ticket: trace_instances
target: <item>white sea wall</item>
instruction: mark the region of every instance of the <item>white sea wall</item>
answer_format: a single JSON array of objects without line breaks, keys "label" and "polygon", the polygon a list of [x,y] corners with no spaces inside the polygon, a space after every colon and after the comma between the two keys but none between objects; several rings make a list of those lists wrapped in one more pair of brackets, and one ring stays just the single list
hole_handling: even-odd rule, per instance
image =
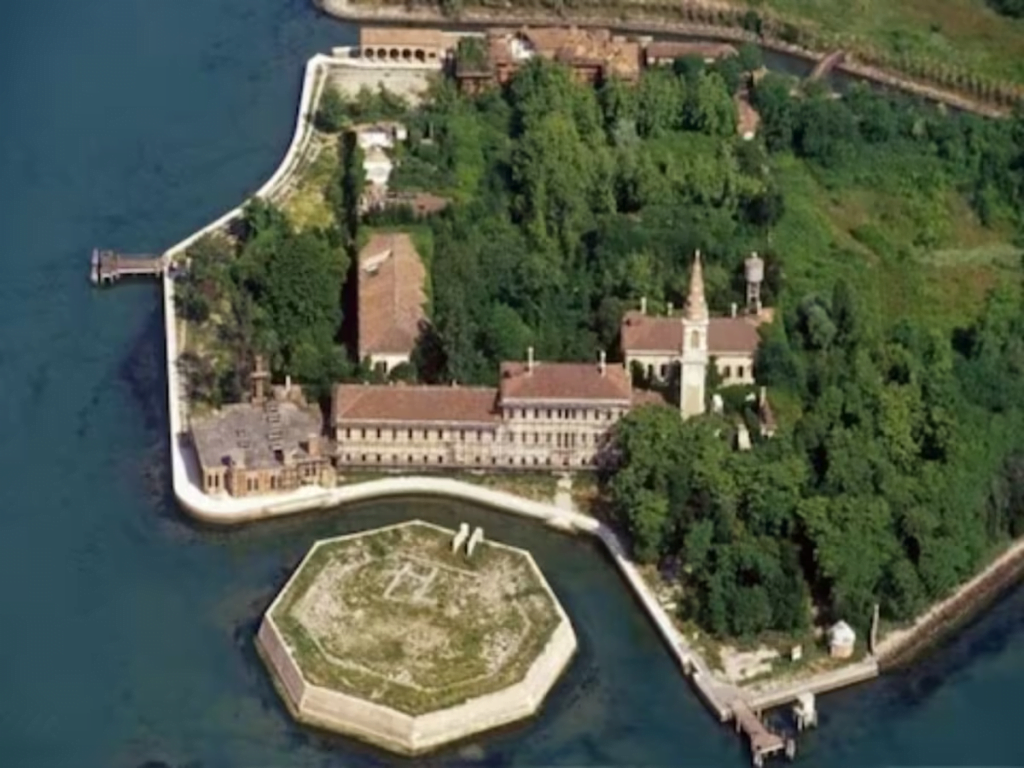
[{"label": "white sea wall", "polygon": [[286,697],[289,711],[301,722],[356,737],[392,751],[408,755],[420,754],[468,737],[533,716],[570,662],[577,648],[576,636],[564,612],[559,608],[562,620],[522,680],[498,691],[470,699],[458,705],[422,715],[413,716],[362,698],[312,684],[303,679],[294,657],[270,615],[265,616],[257,637],[257,643],[282,696]]}]

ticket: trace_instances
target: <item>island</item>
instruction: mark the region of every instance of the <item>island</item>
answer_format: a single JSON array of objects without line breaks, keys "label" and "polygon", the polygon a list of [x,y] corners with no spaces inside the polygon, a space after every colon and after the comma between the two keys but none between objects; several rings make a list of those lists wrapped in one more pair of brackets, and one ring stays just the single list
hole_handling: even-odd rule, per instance
[{"label": "island", "polygon": [[568,618],[528,552],[484,539],[482,529],[451,531],[418,520],[381,529],[317,542],[264,616],[256,643],[290,712],[302,722],[354,736],[399,753],[415,755],[533,715],[574,654],[577,642]]},{"label": "island", "polygon": [[[989,119],[992,109],[958,112],[861,83],[837,99],[813,70],[803,80],[769,70],[755,45],[669,40],[570,26],[469,30],[362,28],[357,43],[313,58],[306,69],[293,141],[280,168],[251,199],[159,257],[164,297],[173,484],[180,505],[202,521],[231,524],[393,495],[442,495],[529,517],[556,530],[596,536],[715,718],[733,722],[749,737],[754,763],[796,748],[792,734],[765,723],[764,711],[787,706],[798,728],[816,724],[816,694],[868,679],[902,662],[1024,570],[1024,440],[1022,234],[1024,134],[1020,117]],[[321,687],[329,679],[270,662],[275,675]],[[109,269],[154,263],[107,256],[96,261]],[[284,699],[300,718],[303,693],[290,683]],[[259,642],[268,658],[272,629],[261,630]]]}]

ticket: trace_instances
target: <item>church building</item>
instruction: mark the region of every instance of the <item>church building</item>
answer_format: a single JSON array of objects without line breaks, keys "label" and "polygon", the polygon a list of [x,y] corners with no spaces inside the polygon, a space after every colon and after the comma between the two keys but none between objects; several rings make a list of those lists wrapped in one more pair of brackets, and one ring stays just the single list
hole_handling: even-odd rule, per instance
[{"label": "church building", "polygon": [[706,301],[700,252],[695,255],[690,281],[687,303],[681,316],[677,316],[670,305],[664,316],[648,315],[646,299],[642,299],[640,310],[627,312],[623,319],[620,332],[622,356],[628,371],[638,365],[650,381],[667,381],[674,367],[679,368],[681,410],[686,418],[704,412],[706,400],[705,385],[708,367],[713,364],[723,385],[754,385],[754,360],[760,341],[758,326],[772,319],[773,311],[761,306],[760,287],[763,280],[763,261],[756,253],[746,260],[747,302],[741,313],[734,304],[728,317],[711,317]]}]

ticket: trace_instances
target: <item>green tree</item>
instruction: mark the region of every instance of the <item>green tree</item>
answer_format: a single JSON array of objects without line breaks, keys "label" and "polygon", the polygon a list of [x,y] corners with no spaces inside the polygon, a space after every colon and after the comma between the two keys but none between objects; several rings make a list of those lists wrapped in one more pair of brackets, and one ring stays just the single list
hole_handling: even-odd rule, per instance
[{"label": "green tree", "polygon": [[336,88],[329,84],[324,87],[317,110],[314,117],[314,125],[318,130],[329,133],[337,133],[347,124],[348,120],[346,105],[339,92]]},{"label": "green tree", "polygon": [[737,115],[736,108],[725,82],[717,72],[707,72],[700,75],[697,81],[695,91],[687,122],[695,129],[712,136],[734,136],[737,128]]}]

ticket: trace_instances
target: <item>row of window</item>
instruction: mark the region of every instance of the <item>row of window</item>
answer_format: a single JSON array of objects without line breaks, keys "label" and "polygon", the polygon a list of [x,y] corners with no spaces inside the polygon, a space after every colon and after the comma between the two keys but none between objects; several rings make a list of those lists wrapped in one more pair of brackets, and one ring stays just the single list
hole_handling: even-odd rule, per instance
[{"label": "row of window", "polygon": [[545,419],[549,420],[594,421],[611,421],[621,416],[623,412],[621,409],[541,409],[536,408],[532,409],[506,409],[505,417],[509,419],[531,419],[536,420]]},{"label": "row of window", "polygon": [[[723,378],[728,379],[732,379],[732,370],[731,366],[724,366],[721,371]],[[746,367],[741,365],[736,367],[736,378],[743,379],[746,371]]]},{"label": "row of window", "polygon": [[[409,429],[405,430],[390,429],[390,438],[393,442],[399,439],[399,434],[404,432],[407,440],[412,441],[416,439],[418,435],[422,435],[421,439],[425,441],[431,440],[431,432],[436,435],[435,440],[443,440],[447,437],[454,440],[455,430],[430,430],[426,429],[420,430]],[[493,442],[495,438],[495,430],[464,430],[458,430],[458,440],[464,443],[467,439],[467,434],[475,438],[475,442]],[[357,429],[345,428],[344,433],[345,439],[351,439],[355,433],[359,432],[359,439],[366,439],[368,433],[375,434],[375,438],[379,440],[389,431],[378,428],[374,429]]]},{"label": "row of window", "polygon": [[[298,474],[305,479],[313,479],[318,475],[319,467],[314,463],[308,463],[298,467]],[[219,491],[222,487],[222,477],[220,473],[214,472],[206,475],[206,485],[208,489]],[[251,493],[261,490],[260,483],[260,476],[247,474],[245,478],[246,491]],[[286,485],[277,473],[271,473],[269,477],[269,490],[285,489]]]},{"label": "row of window", "polygon": [[[666,364],[662,364],[659,368],[659,376],[663,381],[669,377],[670,366]],[[723,378],[727,380],[731,379],[733,371],[732,367],[727,365],[721,368],[720,372]],[[741,365],[736,367],[736,378],[743,379],[746,371],[748,370],[746,366]],[[647,368],[648,377],[653,377],[654,371],[654,366],[650,363]]]},{"label": "row of window", "polygon": [[[404,456],[390,456],[379,454],[344,454],[343,462],[347,464],[358,463],[425,465],[435,464],[440,465],[445,464],[444,456],[437,455],[432,462],[430,455],[417,456],[412,454]],[[510,457],[500,464],[510,466],[570,466],[571,462],[570,458],[565,458],[558,462],[554,461],[549,457],[541,461],[540,457],[535,456],[531,458],[525,457],[519,457],[518,462],[515,457]],[[456,465],[483,466],[485,463],[480,456],[475,456],[472,461],[456,462]],[[596,462],[593,457],[579,459],[576,463],[580,466],[593,466]],[[499,464],[497,457],[491,456],[489,465],[495,466]]]},{"label": "row of window", "polygon": [[[589,432],[573,433],[542,433],[538,432],[518,433],[509,431],[505,433],[505,443],[512,444],[518,442],[525,445],[537,445],[542,444],[551,445],[553,440],[557,447],[575,447],[578,439],[580,445],[597,444],[600,440],[600,436]],[[397,441],[402,432],[408,441],[414,441],[418,438],[424,441],[432,441],[431,433],[435,432],[436,436],[434,440],[443,442],[446,434],[444,430],[406,430],[390,429],[390,441]],[[495,440],[495,430],[458,430],[458,442],[467,442],[467,435],[476,438],[470,442],[491,443]],[[358,432],[358,440],[366,440],[369,433],[376,436],[369,439],[382,440],[389,430],[379,429],[357,429],[345,428],[344,433],[344,440],[351,440]],[[454,440],[455,430],[449,433]]]}]

